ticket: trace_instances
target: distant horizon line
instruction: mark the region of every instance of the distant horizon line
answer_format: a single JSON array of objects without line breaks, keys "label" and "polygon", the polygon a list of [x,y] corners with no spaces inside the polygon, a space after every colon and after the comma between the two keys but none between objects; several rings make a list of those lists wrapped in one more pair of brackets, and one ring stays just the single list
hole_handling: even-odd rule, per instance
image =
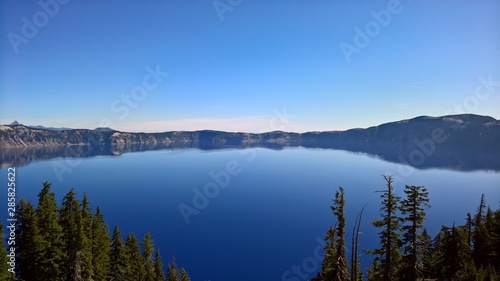
[{"label": "distant horizon line", "polygon": [[421,118],[436,118],[436,119],[448,117],[469,116],[475,116],[482,117],[491,118],[497,121],[500,120],[488,115],[483,115],[471,113],[463,113],[459,114],[451,114],[439,116],[421,115],[406,119],[402,119],[398,120],[381,123],[380,124],[366,127],[355,127],[343,130],[339,129],[335,130],[308,130],[301,132],[282,130],[279,129],[275,130],[263,131],[259,132],[231,131],[227,130],[217,129],[211,129],[205,128],[206,129],[185,130],[171,130],[150,132],[140,131],[125,131],[114,129],[110,127],[97,127],[93,129],[87,128],[79,128],[59,127],[39,125],[27,125],[19,122],[15,120],[9,124],[1,124],[1,126],[22,126],[27,127],[33,129],[38,129],[54,131],[81,130],[90,130],[92,131],[99,130],[103,131],[106,130],[123,133],[154,133],[181,132],[195,132],[210,131],[219,132],[236,133],[259,134],[277,132],[295,133],[299,134],[321,132],[339,132],[351,130],[358,130],[367,129],[372,127],[376,127],[381,125],[411,120]]}]

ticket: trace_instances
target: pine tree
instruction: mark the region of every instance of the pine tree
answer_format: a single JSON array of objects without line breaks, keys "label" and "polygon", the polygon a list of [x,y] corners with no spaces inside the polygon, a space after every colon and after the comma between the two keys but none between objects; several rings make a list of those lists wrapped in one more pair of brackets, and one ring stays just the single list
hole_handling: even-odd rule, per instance
[{"label": "pine tree", "polygon": [[179,275],[180,273],[178,268],[175,262],[175,257],[173,256],[170,264],[168,265],[167,270],[167,277],[166,281],[179,281]]},{"label": "pine tree", "polygon": [[159,249],[156,249],[155,253],[154,264],[155,277],[155,281],[164,281],[165,279],[165,275],[163,269],[163,264],[161,258]]},{"label": "pine tree", "polygon": [[494,266],[489,265],[489,266],[480,268],[477,273],[474,277],[474,279],[471,278],[470,280],[474,280],[474,281],[478,280],[483,281],[496,281],[500,280],[500,275],[499,275],[494,267]]},{"label": "pine tree", "polygon": [[339,190],[336,192],[331,209],[333,213],[337,218],[336,237],[335,236],[336,244],[335,253],[333,267],[333,274],[336,280],[349,280],[349,270],[347,264],[346,249],[346,245],[345,241],[346,233],[345,229],[346,227],[346,220],[344,215],[345,203],[344,195],[345,193],[343,188],[339,186]]},{"label": "pine tree", "polygon": [[402,201],[402,214],[404,215],[403,219],[407,224],[402,226],[403,236],[403,243],[405,245],[405,267],[403,271],[403,278],[406,280],[417,280],[417,278],[422,277],[422,256],[424,249],[422,236],[420,232],[423,228],[423,224],[426,214],[425,209],[430,207],[429,202],[428,192],[426,188],[421,186],[406,185],[404,191],[406,194],[407,198]]},{"label": "pine tree", "polygon": [[190,281],[190,279],[187,273],[183,267],[181,270],[180,277],[180,281]]},{"label": "pine tree", "polygon": [[113,232],[111,241],[110,256],[110,275],[113,280],[117,281],[126,280],[126,274],[130,271],[127,267],[128,265],[125,248],[121,233],[118,227],[119,226],[115,226]]},{"label": "pine tree", "polygon": [[325,251],[323,260],[321,273],[318,275],[317,280],[335,280],[335,275],[334,271],[335,269],[336,251],[337,245],[336,236],[336,226],[334,227],[330,226],[329,230],[326,232],[325,239],[324,251]]},{"label": "pine tree", "polygon": [[128,271],[125,275],[131,280],[143,280],[145,276],[144,262],[142,257],[139,243],[136,237],[133,233],[129,233],[126,238],[125,243],[126,262]]},{"label": "pine tree", "polygon": [[84,263],[87,265],[82,272],[82,276],[84,280],[94,279],[93,264],[92,257],[93,259],[92,250],[92,222],[93,216],[92,211],[88,197],[86,193],[84,193],[82,201],[80,208],[81,216],[81,226],[82,236],[81,234],[82,242],[82,247],[81,251],[83,255]]},{"label": "pine tree", "polygon": [[494,226],[495,222],[494,213],[490,206],[488,206],[485,217],[485,221],[484,223],[486,230],[487,233],[486,238],[486,248],[488,249],[486,255],[486,261],[484,265],[482,266],[488,266],[494,264],[493,259],[494,261],[495,252],[500,251],[499,248],[494,248],[496,236],[494,230],[495,232],[495,228]]},{"label": "pine tree", "polygon": [[472,246],[472,236],[473,222],[472,217],[470,213],[467,213],[466,220],[466,225],[465,225],[467,233],[467,240],[469,248],[473,247]]},{"label": "pine tree", "polygon": [[480,203],[477,209],[477,212],[474,219],[475,220],[475,224],[476,226],[482,224],[484,220],[485,216],[486,206],[486,202],[484,192],[481,196]]},{"label": "pine tree", "polygon": [[450,228],[443,226],[437,241],[437,254],[435,262],[440,275],[439,277],[456,278],[461,278],[467,281],[467,277],[475,276],[475,269],[467,242],[467,237],[465,231],[459,228],[454,226]]},{"label": "pine tree", "polygon": [[91,265],[86,262],[88,258],[85,254],[85,237],[80,204],[76,197],[76,194],[73,188],[72,188],[63,199],[59,217],[60,224],[63,230],[63,251],[65,254],[66,258],[64,262],[64,276],[70,280],[85,280],[86,273]]},{"label": "pine tree", "polygon": [[370,273],[368,277],[369,280],[386,280],[384,281],[398,280],[398,274],[400,266],[401,256],[400,251],[401,243],[399,231],[400,231],[400,222],[401,220],[397,215],[400,208],[400,197],[394,194],[392,184],[393,180],[392,176],[383,175],[384,178],[387,184],[387,190],[384,190],[381,196],[382,200],[381,212],[382,220],[376,220],[371,223],[375,226],[383,230],[379,232],[380,240],[380,244],[381,248],[370,251],[367,252],[376,256],[372,265],[369,271]]},{"label": "pine tree", "polygon": [[479,206],[476,214],[474,218],[474,229],[472,235],[473,247],[472,252],[472,256],[476,267],[487,266],[489,262],[490,251],[491,247],[491,238],[486,226],[486,203],[484,194],[482,194]]},{"label": "pine tree", "polygon": [[91,227],[91,238],[92,260],[91,260],[93,271],[93,279],[98,281],[103,280],[107,280],[107,277],[110,271],[110,255],[111,246],[110,248],[111,240],[109,233],[108,226],[105,222],[102,215],[99,207],[97,207],[96,214],[93,215]]},{"label": "pine tree", "polygon": [[491,232],[493,253],[492,256],[491,263],[492,265],[496,265],[496,270],[500,275],[500,209],[496,211],[495,211],[493,215],[492,228]]},{"label": "pine tree", "polygon": [[154,251],[154,243],[150,232],[146,232],[144,236],[141,244],[142,256],[144,264],[145,277],[144,281],[154,281],[156,276],[155,275],[154,261],[153,257]]},{"label": "pine tree", "polygon": [[330,227],[326,234],[325,239],[326,242],[324,246],[325,251],[322,266],[322,270],[314,280],[350,280],[349,269],[347,264],[346,249],[346,221],[344,213],[345,207],[345,201],[344,197],[345,193],[344,188],[340,187],[336,192],[332,202],[331,210],[337,221],[334,227]]},{"label": "pine tree", "polygon": [[490,206],[488,206],[485,217],[485,226],[488,232],[489,233],[491,233],[493,231],[494,215],[493,211]]},{"label": "pine tree", "polygon": [[8,280],[10,275],[9,271],[8,271],[10,267],[8,263],[9,263],[9,259],[7,256],[7,252],[4,241],[4,230],[3,225],[1,219],[0,220],[0,230],[1,228],[0,235],[0,244],[1,248],[0,249],[0,280]]},{"label": "pine tree", "polygon": [[[381,266],[381,262],[380,257],[376,256],[372,259],[371,264],[367,269],[367,280],[384,280],[383,273],[384,273]],[[371,251],[368,251],[366,252],[371,253]]]},{"label": "pine tree", "polygon": [[23,197],[18,205],[16,219],[17,219],[16,230],[17,238],[16,236],[17,270],[17,274],[22,280],[29,281],[34,281],[39,280],[41,256],[41,244],[35,211],[35,209],[31,202],[26,202]]},{"label": "pine tree", "polygon": [[421,236],[421,248],[422,270],[422,274],[424,278],[429,278],[432,276],[433,272],[433,243],[432,238],[428,233],[426,228],[423,228]]},{"label": "pine tree", "polygon": [[62,229],[58,222],[58,207],[55,198],[55,194],[51,190],[51,183],[45,182],[42,189],[38,195],[39,199],[38,205],[36,210],[37,224],[39,231],[41,248],[40,246],[41,255],[40,259],[38,280],[53,280],[55,281],[64,280],[62,263],[66,258],[62,249]]}]

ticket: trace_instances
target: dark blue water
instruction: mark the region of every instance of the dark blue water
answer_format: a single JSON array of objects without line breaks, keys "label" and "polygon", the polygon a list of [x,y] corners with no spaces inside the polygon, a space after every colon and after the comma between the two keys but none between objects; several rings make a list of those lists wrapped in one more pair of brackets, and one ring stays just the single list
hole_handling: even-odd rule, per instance
[{"label": "dark blue water", "polygon": [[[111,229],[118,224],[123,234],[132,232],[141,239],[146,231],[151,231],[156,244],[160,249],[165,265],[174,253],[177,263],[186,268],[192,280],[211,280],[215,281],[236,280],[304,280],[314,275],[322,262],[317,258],[320,245],[318,241],[335,221],[330,211],[331,199],[338,186],[343,186],[346,192],[347,214],[349,233],[357,213],[368,202],[363,219],[360,239],[364,250],[377,246],[377,232],[369,223],[378,216],[379,196],[375,191],[384,189],[382,174],[394,174],[396,191],[402,196],[404,184],[425,185],[430,193],[432,207],[428,211],[427,228],[434,236],[442,225],[463,224],[467,212],[474,213],[482,193],[486,194],[487,202],[495,209],[500,207],[500,173],[488,171],[464,172],[437,169],[417,170],[364,155],[344,151],[295,148],[281,150],[255,149],[203,151],[191,149],[150,151],[125,154],[117,157],[103,156],[80,159],[60,158],[36,162],[17,168],[17,194],[35,203],[43,181],[51,181],[59,203],[70,188],[74,187],[80,198],[86,191],[93,207],[100,206]],[[182,216],[179,206],[192,213]],[[371,258],[365,255],[362,262],[366,266]],[[0,171],[5,183],[7,168]]]}]

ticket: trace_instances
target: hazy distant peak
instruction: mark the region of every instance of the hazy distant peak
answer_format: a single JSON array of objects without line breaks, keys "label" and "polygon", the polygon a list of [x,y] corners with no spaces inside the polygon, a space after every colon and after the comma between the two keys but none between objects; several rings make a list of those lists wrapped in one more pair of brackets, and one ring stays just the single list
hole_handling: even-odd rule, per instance
[{"label": "hazy distant peak", "polygon": [[72,130],[72,128],[60,127],[61,128],[55,127],[46,127],[39,125],[34,126],[30,125],[29,126],[25,126],[33,129],[49,130],[52,131],[59,131]]},{"label": "hazy distant peak", "polygon": [[[465,123],[481,123],[479,124],[495,123],[499,121],[493,117],[473,114],[456,114],[454,115],[449,115],[434,117],[436,116],[430,116],[424,115],[408,119],[393,122],[385,123],[388,124],[400,124],[412,122],[423,121],[431,121],[429,120],[437,121],[441,120],[446,122]],[[386,124],[381,124],[384,125]]]},{"label": "hazy distant peak", "polygon": [[92,131],[103,132],[112,132],[117,131],[113,129],[108,127],[99,127],[95,129]]},{"label": "hazy distant peak", "polygon": [[12,126],[16,126],[21,125],[16,119],[15,121],[8,125]]},{"label": "hazy distant peak", "polygon": [[478,115],[474,114],[459,114],[457,115],[452,115],[442,116],[443,120],[448,121],[453,121],[463,123],[461,122],[487,123],[494,122],[498,121],[494,118],[489,116]]}]

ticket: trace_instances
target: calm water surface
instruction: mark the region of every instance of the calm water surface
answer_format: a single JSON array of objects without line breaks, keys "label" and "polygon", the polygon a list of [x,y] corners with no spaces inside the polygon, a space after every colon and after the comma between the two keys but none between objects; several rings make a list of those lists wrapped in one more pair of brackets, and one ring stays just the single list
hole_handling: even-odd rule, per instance
[{"label": "calm water surface", "polygon": [[[463,172],[437,169],[419,170],[388,162],[365,155],[343,151],[299,148],[276,150],[254,148],[242,150],[203,151],[190,149],[150,151],[124,154],[118,157],[104,156],[77,159],[59,158],[36,162],[17,168],[17,191],[19,196],[35,202],[44,181],[51,182],[59,203],[71,187],[75,188],[80,199],[86,191],[93,207],[100,206],[111,229],[118,224],[123,235],[132,231],[140,240],[146,231],[150,230],[166,264],[174,253],[178,264],[186,268],[192,280],[224,281],[229,280],[302,280],[314,276],[321,261],[316,260],[318,238],[323,238],[326,230],[335,222],[330,210],[331,198],[339,185],[346,189],[347,214],[349,233],[357,213],[368,202],[363,219],[361,241],[361,248],[370,249],[378,243],[376,231],[369,223],[378,216],[379,196],[375,191],[384,189],[382,174],[394,174],[396,192],[402,195],[403,184],[424,185],[429,189],[432,207],[428,211],[427,228],[434,236],[442,225],[463,224],[468,211],[474,214],[482,193],[486,194],[487,202],[495,209],[500,208],[500,173],[489,171]],[[182,215],[178,206],[183,206],[195,212],[189,216]],[[363,265],[368,265],[370,256],[363,256]],[[301,271],[293,273],[294,266],[301,266]],[[0,171],[6,181],[7,168]]]}]

